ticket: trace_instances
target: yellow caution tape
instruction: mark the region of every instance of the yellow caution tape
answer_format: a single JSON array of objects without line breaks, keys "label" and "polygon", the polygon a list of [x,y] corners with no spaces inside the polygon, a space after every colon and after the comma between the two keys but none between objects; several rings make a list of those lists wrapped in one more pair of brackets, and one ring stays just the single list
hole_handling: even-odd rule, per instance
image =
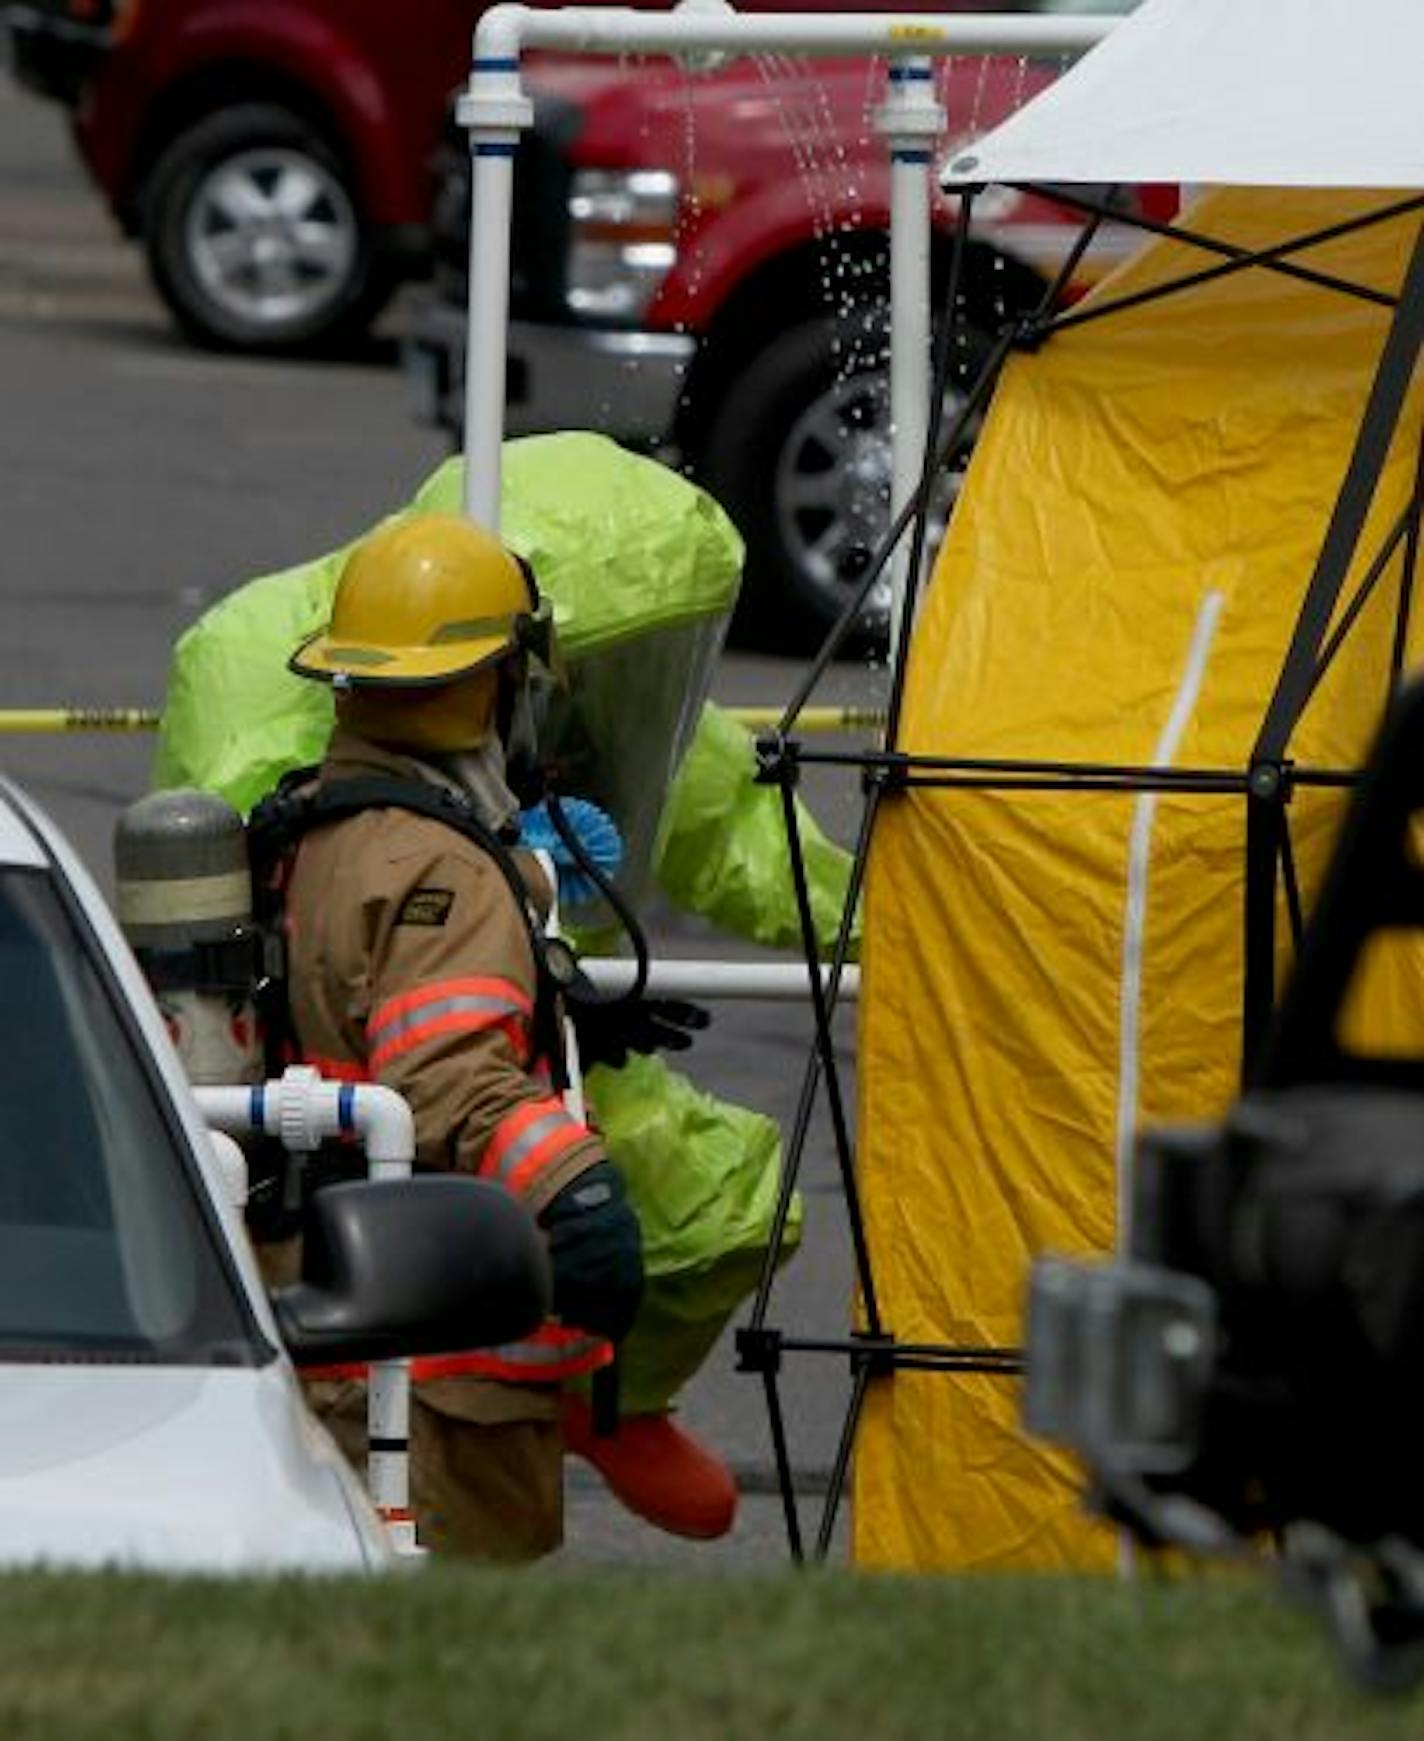
[{"label": "yellow caution tape", "polygon": [[[0,734],[51,734],[105,732],[113,733],[154,731],[159,727],[161,712],[157,709],[136,707],[0,709]],[[813,706],[804,708],[796,718],[794,729],[799,732],[814,733],[851,732],[883,728],[886,716],[883,709],[859,706]],[[775,729],[785,711],[781,707],[743,706],[727,708],[727,712],[747,729],[755,731]]]},{"label": "yellow caution tape", "polygon": [[0,733],[21,734],[151,731],[158,728],[160,713],[157,709],[113,707],[104,708],[0,709]]},{"label": "yellow caution tape", "polygon": [[[856,706],[827,706],[807,706],[797,715],[792,729],[794,733],[826,733],[877,730],[884,726],[887,717],[884,709]],[[780,708],[744,706],[725,709],[731,716],[748,729],[754,731],[775,729],[779,724],[784,710]]]}]

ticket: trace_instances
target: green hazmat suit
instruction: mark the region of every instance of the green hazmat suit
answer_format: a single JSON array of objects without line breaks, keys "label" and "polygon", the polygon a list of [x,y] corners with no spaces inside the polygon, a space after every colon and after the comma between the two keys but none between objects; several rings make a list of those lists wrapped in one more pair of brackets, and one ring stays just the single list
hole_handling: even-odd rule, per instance
[{"label": "green hazmat suit", "polygon": [[[559,645],[578,694],[578,674],[604,669],[604,685],[587,684],[592,730],[615,737],[613,762],[632,762],[634,811],[617,818],[669,900],[744,938],[771,946],[794,946],[800,935],[777,790],[756,785],[752,740],[731,718],[703,700],[688,650],[726,624],[740,579],[742,547],[734,527],[709,496],[666,468],[593,434],[571,433],[513,440],[504,447],[501,536],[530,561],[554,610]],[[695,1372],[758,1275],[769,1237],[780,1167],[780,1137],[773,1120],[705,1094],[658,1058],[634,1057],[623,1069],[591,1071],[585,1089],[611,1152],[620,1161],[643,1227],[647,1267],[646,1303],[623,1351],[622,1401],[630,1413],[663,1409]],[[291,675],[285,661],[299,640],[325,626],[342,564],[358,537],[336,551],[248,582],[215,604],[179,638],[173,653],[153,777],[155,787],[193,786],[216,792],[245,814],[287,771],[319,761],[333,720],[330,691]],[[824,941],[833,937],[846,893],[850,860],[801,812],[815,918]],[[462,462],[450,459],[437,469],[400,513],[460,510]],[[628,657],[637,661],[636,735],[599,699],[618,692]],[[669,669],[683,689],[652,697],[665,708],[660,730],[643,699]],[[786,1253],[800,1240],[800,1202],[789,1219]]]}]

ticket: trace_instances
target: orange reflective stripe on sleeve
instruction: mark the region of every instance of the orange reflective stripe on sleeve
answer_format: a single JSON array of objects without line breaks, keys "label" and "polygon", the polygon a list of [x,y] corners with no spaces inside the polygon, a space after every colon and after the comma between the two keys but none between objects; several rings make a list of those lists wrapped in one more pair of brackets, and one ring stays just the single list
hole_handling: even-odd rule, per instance
[{"label": "orange reflective stripe on sleeve", "polygon": [[479,1171],[482,1176],[494,1179],[518,1195],[544,1168],[590,1137],[586,1126],[570,1117],[559,1100],[541,1097],[527,1102],[501,1120],[487,1146]]},{"label": "orange reflective stripe on sleeve", "polygon": [[516,984],[500,978],[464,978],[433,982],[386,1000],[373,1011],[366,1026],[370,1068],[374,1075],[396,1058],[437,1037],[453,1033],[504,1030],[517,1055],[523,1058],[529,1049],[532,1003]]}]

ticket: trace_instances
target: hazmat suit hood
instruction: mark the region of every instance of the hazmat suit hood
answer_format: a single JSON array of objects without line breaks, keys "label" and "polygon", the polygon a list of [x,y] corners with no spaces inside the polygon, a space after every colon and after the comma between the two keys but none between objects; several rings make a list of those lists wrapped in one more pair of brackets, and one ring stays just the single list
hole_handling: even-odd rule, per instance
[{"label": "hazmat suit hood", "polygon": [[[552,689],[539,729],[539,754],[557,768],[560,790],[592,800],[611,815],[624,841],[619,887],[635,903],[647,886],[658,826],[669,788],[699,718],[738,591],[744,548],[732,523],[711,497],[657,462],[630,454],[602,436],[575,432],[515,440],[504,448],[501,537],[529,561],[554,612],[564,682]],[[180,638],[172,663],[154,777],[155,786],[191,784],[214,790],[245,812],[291,768],[319,760],[333,721],[330,692],[292,676],[284,663],[295,644],[325,625],[348,546],[291,569],[255,579],[220,601]],[[399,514],[460,511],[464,462],[453,458],[438,468]],[[570,913],[575,924],[598,925],[603,913]]]}]

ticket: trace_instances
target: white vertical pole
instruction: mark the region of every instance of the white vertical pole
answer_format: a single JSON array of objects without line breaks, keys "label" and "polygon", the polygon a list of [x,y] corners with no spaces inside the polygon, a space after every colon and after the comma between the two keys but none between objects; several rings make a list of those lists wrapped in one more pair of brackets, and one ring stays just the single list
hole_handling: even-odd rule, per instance
[{"label": "white vertical pole", "polygon": [[[364,1144],[371,1179],[409,1178],[414,1154],[414,1122],[408,1105],[396,1092],[380,1086],[328,1083],[310,1066],[290,1066],[281,1079],[245,1087],[223,1086],[194,1088],[199,1109],[210,1126],[230,1132],[258,1130],[278,1138],[289,1153],[302,1154],[314,1151],[326,1137],[354,1133]],[[397,1553],[410,1557],[419,1553],[410,1506],[408,1443],[410,1410],[409,1361],[402,1359],[372,1363],[368,1371],[368,1490]]]},{"label": "white vertical pole", "polygon": [[476,55],[467,89],[456,108],[459,122],[469,129],[472,161],[466,364],[464,387],[464,510],[469,517],[494,531],[499,527],[511,236],[515,155],[521,133],[533,124],[533,105],[522,89],[517,48],[510,54]]},{"label": "white vertical pole", "polygon": [[[411,1407],[410,1361],[399,1358],[371,1363],[368,1374],[367,1430],[368,1434],[368,1490],[396,1551],[407,1556],[419,1553],[411,1507],[409,1442]],[[406,1130],[389,1133],[380,1128],[367,1129],[365,1142],[370,1180],[409,1179],[412,1171],[413,1123]],[[370,1098],[371,1090],[348,1090],[350,1098],[340,1103],[343,1110]]]},{"label": "white vertical pole", "polygon": [[[888,69],[887,101],[876,115],[876,126],[888,142],[891,156],[890,286],[891,293],[890,404],[892,425],[891,520],[913,496],[920,480],[929,425],[931,374],[931,164],[933,144],[944,129],[945,115],[935,96],[932,59],[918,56],[892,63]],[[891,650],[897,649],[908,586],[911,536],[905,535],[892,558]]]},{"label": "white vertical pole", "polygon": [[[581,56],[647,52],[689,56],[711,52],[895,53],[910,39],[927,52],[897,61],[897,69],[930,66],[934,54],[1080,53],[1104,38],[1119,20],[1115,17],[1048,18],[1007,15],[828,15],[816,12],[746,17],[705,2],[658,12],[627,7],[531,6],[499,2],[485,11],[475,29],[472,73],[456,113],[471,134],[472,165],[465,396],[465,512],[493,529],[498,527],[514,156],[520,134],[533,124],[532,106],[519,81],[522,50],[539,46]],[[928,253],[929,185],[927,150],[944,123],[930,83],[915,72],[893,83],[887,108],[905,155],[895,159],[907,185],[906,199],[927,232],[918,250]],[[913,453],[913,444],[900,435],[898,451]],[[920,269],[907,257],[906,273],[912,277]],[[921,385],[928,371],[915,359]]]}]

